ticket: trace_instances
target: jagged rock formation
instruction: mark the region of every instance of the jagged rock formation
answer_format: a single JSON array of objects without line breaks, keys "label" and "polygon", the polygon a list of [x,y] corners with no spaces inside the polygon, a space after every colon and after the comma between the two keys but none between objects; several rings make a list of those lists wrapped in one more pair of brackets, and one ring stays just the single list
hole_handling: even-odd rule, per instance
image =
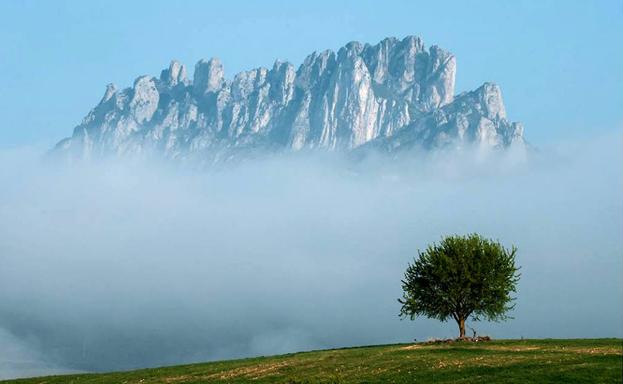
[{"label": "jagged rock formation", "polygon": [[506,114],[499,87],[494,84],[486,83],[474,91],[463,93],[455,97],[454,101],[430,112],[425,114],[391,136],[379,138],[366,144],[365,149],[372,148],[386,152],[393,152],[403,149],[410,149],[417,147],[424,149],[446,147],[454,144],[471,143],[491,148],[506,148],[512,145],[525,145],[523,138],[523,126],[516,122],[509,122],[506,118]]},{"label": "jagged rock formation", "polygon": [[418,147],[429,148],[469,144],[498,148],[524,144],[522,125],[508,122],[499,87],[488,83],[472,92],[454,96],[456,61],[453,55],[436,46],[426,49],[420,38],[410,36],[402,40],[388,38],[375,45],[350,42],[336,53],[329,50],[309,55],[297,70],[291,63],[276,61],[272,69],[261,68],[239,73],[231,81],[225,78],[223,66],[217,58],[196,63],[192,81],[188,79],[185,66],[175,61],[157,77],[140,76],[131,88],[120,90],[109,84],[101,101],[74,130],[73,135],[57,144],[55,153],[71,158],[97,158],[112,155],[155,153],[177,159],[198,158],[208,162],[223,161],[245,152],[261,149],[294,151],[307,149],[346,150],[357,148],[373,148],[388,151]]}]

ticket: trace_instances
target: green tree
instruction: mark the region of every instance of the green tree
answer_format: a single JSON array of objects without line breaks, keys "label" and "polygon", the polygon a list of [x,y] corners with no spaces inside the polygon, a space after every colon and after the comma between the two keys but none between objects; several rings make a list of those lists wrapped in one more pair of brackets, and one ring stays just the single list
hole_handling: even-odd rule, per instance
[{"label": "green tree", "polygon": [[438,244],[432,243],[424,252],[418,251],[418,258],[409,264],[402,282],[403,298],[398,300],[402,305],[400,317],[408,317],[412,320],[421,315],[445,321],[452,318],[458,323],[460,339],[465,337],[465,321],[471,317],[475,322],[482,318],[492,321],[505,320],[509,318],[506,313],[514,307],[511,292],[515,292],[520,275],[515,264],[516,248],[506,249],[499,242],[487,239],[475,233],[465,236],[450,236],[445,238]]}]

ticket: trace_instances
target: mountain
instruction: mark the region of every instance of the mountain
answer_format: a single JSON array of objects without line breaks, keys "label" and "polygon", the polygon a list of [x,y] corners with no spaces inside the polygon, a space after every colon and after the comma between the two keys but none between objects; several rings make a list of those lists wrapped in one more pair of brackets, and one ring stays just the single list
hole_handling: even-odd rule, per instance
[{"label": "mountain", "polygon": [[489,82],[471,92],[455,95],[456,59],[452,54],[436,46],[426,48],[419,37],[409,36],[402,40],[387,38],[375,45],[350,42],[336,52],[329,50],[309,55],[297,69],[291,63],[276,61],[271,69],[260,68],[238,73],[231,81],[225,78],[223,66],[217,58],[199,61],[195,66],[192,79],[188,79],[186,67],[175,60],[158,77],[142,76],[136,79],[132,87],[120,90],[109,84],[102,99],[73,131],[73,135],[57,143],[53,153],[71,159],[82,159],[155,153],[171,159],[197,158],[206,162],[226,161],[246,153],[260,150],[277,151],[294,151],[318,149],[329,151],[376,150],[391,152],[416,148],[426,149],[469,145],[502,148],[524,144],[522,124],[508,121],[499,87]]}]

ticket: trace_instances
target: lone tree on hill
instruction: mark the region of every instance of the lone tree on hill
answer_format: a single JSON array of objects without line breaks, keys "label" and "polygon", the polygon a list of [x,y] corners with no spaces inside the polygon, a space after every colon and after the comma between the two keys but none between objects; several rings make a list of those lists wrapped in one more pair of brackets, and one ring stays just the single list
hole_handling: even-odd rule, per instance
[{"label": "lone tree on hill", "polygon": [[475,322],[482,318],[493,321],[505,320],[510,317],[505,314],[513,308],[511,292],[515,292],[520,275],[515,264],[516,248],[506,249],[499,242],[483,238],[478,233],[466,236],[450,236],[445,238],[438,244],[432,243],[424,252],[418,251],[419,257],[409,264],[402,282],[403,298],[398,300],[402,305],[400,317],[408,317],[412,320],[421,315],[445,321],[453,317],[459,327],[459,338],[465,338],[465,321],[471,316]]}]

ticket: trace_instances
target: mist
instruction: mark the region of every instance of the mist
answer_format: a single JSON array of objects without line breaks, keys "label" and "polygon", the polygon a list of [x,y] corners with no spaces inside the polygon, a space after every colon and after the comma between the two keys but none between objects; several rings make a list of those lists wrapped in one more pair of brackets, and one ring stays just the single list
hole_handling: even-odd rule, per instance
[{"label": "mist", "polygon": [[105,371],[347,346],[401,342],[456,336],[456,324],[423,319],[399,320],[402,273],[420,249],[446,235],[476,232],[519,248],[517,260],[522,272],[513,319],[503,323],[470,323],[479,333],[501,338],[623,337],[623,164],[621,131],[585,142],[569,143],[528,153],[482,153],[475,150],[400,158],[371,157],[356,163],[338,155],[281,155],[203,171],[184,169],[158,163],[111,161],[86,165],[63,166],[42,162],[38,150],[20,149],[0,151],[0,378],[73,371]]}]

